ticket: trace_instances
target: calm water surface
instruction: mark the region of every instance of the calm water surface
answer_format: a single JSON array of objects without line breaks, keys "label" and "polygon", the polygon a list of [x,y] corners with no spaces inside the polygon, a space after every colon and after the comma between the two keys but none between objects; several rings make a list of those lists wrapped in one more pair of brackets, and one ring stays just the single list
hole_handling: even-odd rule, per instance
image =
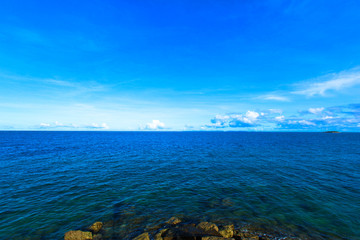
[{"label": "calm water surface", "polygon": [[66,231],[85,227],[97,220],[106,221],[117,220],[120,224],[113,229],[125,238],[174,215],[200,220],[233,222],[239,225],[252,224],[268,228],[278,229],[297,235],[306,234],[315,239],[360,239],[360,133],[327,134],[323,133],[258,133],[224,132],[0,132],[0,239],[62,239]]}]

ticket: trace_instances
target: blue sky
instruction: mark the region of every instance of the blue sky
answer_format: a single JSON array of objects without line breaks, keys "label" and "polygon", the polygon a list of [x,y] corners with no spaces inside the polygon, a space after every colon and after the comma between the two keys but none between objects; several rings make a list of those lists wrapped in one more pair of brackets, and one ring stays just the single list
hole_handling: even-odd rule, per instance
[{"label": "blue sky", "polygon": [[327,130],[360,131],[360,13],[360,1],[354,1],[205,1],[13,1],[3,2],[0,11],[0,129],[51,130],[222,130],[257,131],[320,131]]}]

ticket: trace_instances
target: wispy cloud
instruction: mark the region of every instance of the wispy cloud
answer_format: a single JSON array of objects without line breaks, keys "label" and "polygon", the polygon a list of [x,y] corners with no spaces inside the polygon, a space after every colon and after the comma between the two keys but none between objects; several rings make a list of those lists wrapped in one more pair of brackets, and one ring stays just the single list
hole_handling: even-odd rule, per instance
[{"label": "wispy cloud", "polygon": [[102,123],[100,124],[96,123],[80,125],[71,123],[67,124],[65,124],[61,123],[57,121],[53,123],[39,123],[41,124],[37,127],[40,129],[57,129],[66,130],[71,129],[84,130],[88,129],[88,130],[92,129],[94,130],[96,129],[101,130],[105,130],[109,129],[109,127],[106,123]]},{"label": "wispy cloud", "polygon": [[95,81],[83,81],[83,82],[71,80],[66,80],[54,78],[41,78],[30,76],[22,76],[14,74],[8,74],[0,73],[0,81],[14,82],[21,83],[30,83],[34,86],[43,88],[47,87],[48,88],[53,87],[61,91],[65,89],[73,93],[78,94],[96,92],[101,92],[109,90],[109,85],[101,84]]},{"label": "wispy cloud", "polygon": [[289,98],[284,96],[278,95],[264,95],[259,97],[260,99],[269,100],[276,101],[289,102],[290,100]]},{"label": "wispy cloud", "polygon": [[299,111],[300,114],[314,114],[316,115],[321,114],[323,113],[325,108],[323,107],[320,107],[316,108],[310,108],[306,110],[303,111]]},{"label": "wispy cloud", "polygon": [[339,91],[343,89],[349,88],[360,84],[360,68],[356,68],[348,71],[343,71],[339,73],[335,74],[330,74],[319,78],[309,82],[298,84],[298,90],[291,92],[294,94],[304,95],[310,97],[318,95],[325,96],[327,92],[335,91]]}]

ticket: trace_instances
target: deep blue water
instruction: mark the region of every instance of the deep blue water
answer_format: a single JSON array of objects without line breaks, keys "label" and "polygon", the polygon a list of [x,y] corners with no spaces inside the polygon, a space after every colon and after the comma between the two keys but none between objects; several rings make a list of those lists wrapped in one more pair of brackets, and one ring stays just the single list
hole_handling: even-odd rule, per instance
[{"label": "deep blue water", "polygon": [[162,221],[174,215],[202,220],[234,222],[238,224],[253,224],[291,232],[296,235],[306,234],[315,239],[360,239],[360,133],[327,134],[323,133],[254,133],[232,132],[0,132],[0,239],[62,239],[65,231],[82,228],[98,220],[105,221],[120,219],[121,224],[114,231],[129,233]]}]

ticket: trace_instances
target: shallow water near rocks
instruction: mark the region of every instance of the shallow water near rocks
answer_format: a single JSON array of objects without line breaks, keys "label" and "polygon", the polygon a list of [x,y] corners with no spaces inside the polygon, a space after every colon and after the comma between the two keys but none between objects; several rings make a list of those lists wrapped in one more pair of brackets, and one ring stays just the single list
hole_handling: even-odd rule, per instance
[{"label": "shallow water near rocks", "polygon": [[145,229],[165,221],[173,215],[198,221],[229,222],[239,225],[259,226],[263,229],[275,229],[285,233],[317,239],[360,239],[360,133],[329,134],[325,133],[265,133],[223,132],[15,132],[0,132],[0,239],[62,239],[66,231],[85,228],[96,221],[113,222],[112,230],[124,238],[142,233]]}]

